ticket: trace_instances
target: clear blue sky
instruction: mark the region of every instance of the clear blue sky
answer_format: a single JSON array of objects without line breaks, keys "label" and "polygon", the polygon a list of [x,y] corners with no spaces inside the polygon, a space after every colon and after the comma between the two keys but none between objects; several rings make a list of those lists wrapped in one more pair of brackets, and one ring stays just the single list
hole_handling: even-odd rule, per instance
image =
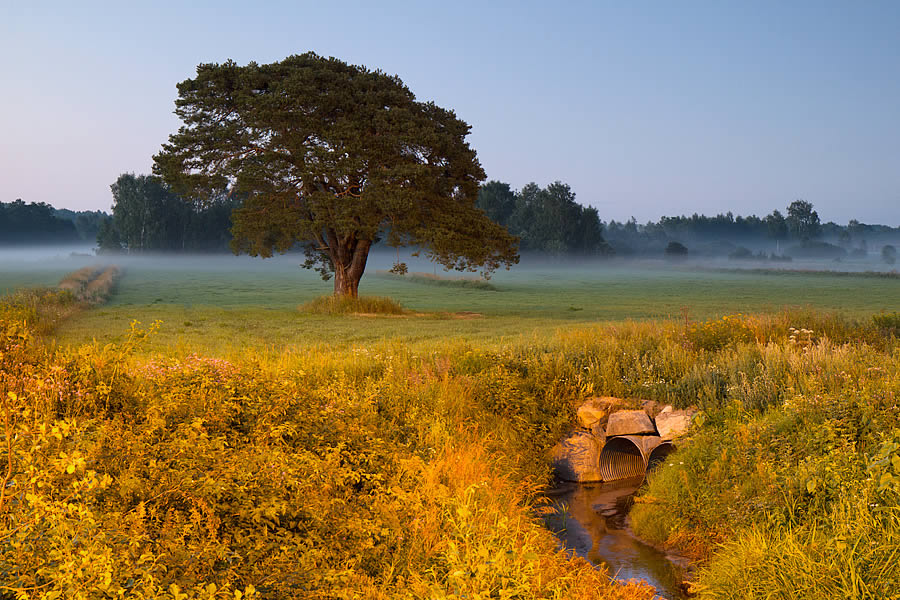
[{"label": "clear blue sky", "polygon": [[55,2],[0,0],[0,200],[40,201],[74,209],[109,209],[109,185],[123,172],[149,173],[152,156],[179,124],[172,113],[176,82],[192,77],[198,62],[270,62],[310,50],[399,75],[418,97],[452,109],[473,127],[470,139],[488,175],[519,188],[531,181],[544,185],[558,179],[570,184],[580,202],[598,207],[602,220],[636,218],[642,222],[665,215],[727,212],[764,215],[799,198],[812,202],[823,220],[876,222],[900,226],[900,1],[654,2],[477,2],[246,2]]}]

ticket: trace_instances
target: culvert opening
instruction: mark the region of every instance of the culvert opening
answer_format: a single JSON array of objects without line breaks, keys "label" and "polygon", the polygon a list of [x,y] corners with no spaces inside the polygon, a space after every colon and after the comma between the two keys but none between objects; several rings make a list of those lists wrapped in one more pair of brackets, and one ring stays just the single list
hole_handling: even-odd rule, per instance
[{"label": "culvert opening", "polygon": [[645,472],[645,462],[640,448],[632,441],[626,438],[610,438],[602,449],[599,460],[600,472],[604,481],[610,481],[642,476]]},{"label": "culvert opening", "polygon": [[676,449],[671,442],[662,442],[655,448],[653,450],[648,458],[647,472],[653,469],[665,460],[668,455]]}]

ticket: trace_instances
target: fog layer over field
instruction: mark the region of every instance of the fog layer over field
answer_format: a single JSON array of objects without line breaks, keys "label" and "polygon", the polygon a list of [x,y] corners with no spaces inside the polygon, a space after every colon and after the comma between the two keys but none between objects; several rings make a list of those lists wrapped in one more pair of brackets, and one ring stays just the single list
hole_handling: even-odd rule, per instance
[{"label": "fog layer over field", "polygon": [[[411,275],[426,274],[431,277],[400,277],[386,273],[397,261],[397,252],[377,251],[372,254],[360,286],[361,295],[391,297],[410,310],[434,313],[472,313],[528,319],[548,319],[568,322],[636,318],[682,318],[686,310],[695,319],[740,312],[772,312],[787,307],[809,306],[858,314],[897,310],[900,280],[880,261],[798,261],[782,264],[722,260],[610,259],[583,260],[526,256],[510,271],[500,270],[485,284],[439,281],[433,279],[477,279],[478,273],[448,272],[424,258],[400,254]],[[25,250],[0,250],[0,295],[27,286],[54,286],[65,274],[91,264],[118,264],[126,271],[107,308],[123,311],[123,319],[153,320],[148,308],[181,307],[195,311],[207,306],[222,309],[260,308],[295,312],[299,305],[332,292],[332,281],[323,281],[317,272],[302,269],[303,254],[279,255],[269,259],[225,254],[195,255],[88,255],[83,248],[41,248]]]},{"label": "fog layer over field", "polygon": [[[194,254],[174,253],[123,254],[97,255],[95,246],[86,244],[55,246],[0,246],[0,272],[24,270],[52,270],[86,262],[110,262],[126,266],[216,269],[225,268],[253,268],[253,264],[260,263],[266,268],[291,264],[299,267],[305,259],[301,252],[273,256],[267,259],[227,253]],[[770,268],[776,270],[808,270],[852,272],[897,270],[897,265],[885,264],[878,252],[869,252],[865,258],[846,258],[838,260],[816,259],[796,259],[790,262],[776,263],[760,260],[736,260],[723,257],[692,256],[674,261],[662,256],[654,258],[554,256],[523,252],[519,264],[511,270],[517,273],[534,269],[602,269],[683,268],[746,269]],[[427,259],[423,251],[419,257],[412,256],[412,250],[401,249],[399,253],[392,249],[375,248],[370,254],[367,266],[367,275],[376,270],[388,270],[398,261],[405,263],[410,271],[427,272],[449,276],[477,276],[477,273],[446,271],[442,266]],[[494,276],[502,276],[505,270],[501,269]]]}]

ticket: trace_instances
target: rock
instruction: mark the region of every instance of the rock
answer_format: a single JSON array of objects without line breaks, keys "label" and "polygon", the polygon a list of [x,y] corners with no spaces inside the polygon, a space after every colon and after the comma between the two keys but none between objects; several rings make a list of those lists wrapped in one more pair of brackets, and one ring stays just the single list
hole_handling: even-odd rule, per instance
[{"label": "rock", "polygon": [[606,420],[608,416],[608,411],[604,408],[597,407],[589,401],[577,408],[577,421],[578,425],[586,429],[591,429],[595,424],[599,424]]},{"label": "rock", "polygon": [[606,435],[610,437],[622,435],[631,435],[654,434],[656,430],[653,423],[650,418],[644,410],[621,410],[610,415],[608,421],[606,429]]},{"label": "rock", "polygon": [[605,424],[608,417],[613,407],[618,406],[622,404],[622,400],[612,397],[593,397],[584,402],[577,410],[577,420],[579,425],[586,429],[591,429],[596,423]]},{"label": "rock", "polygon": [[675,410],[660,413],[656,418],[656,426],[660,436],[664,440],[672,440],[686,432],[689,428],[692,416],[697,411]]},{"label": "rock", "polygon": [[647,414],[651,419],[655,419],[658,414],[662,411],[663,405],[655,401],[651,400],[644,400],[641,404],[642,408]]},{"label": "rock", "polygon": [[558,478],[567,481],[583,482],[602,481],[599,469],[599,456],[601,449],[601,442],[590,433],[582,431],[577,431],[557,444],[551,451],[552,467]]},{"label": "rock", "polygon": [[672,412],[674,409],[672,405],[665,405],[662,409],[654,418],[655,419],[658,414],[669,413],[667,412]]},{"label": "rock", "polygon": [[605,428],[603,424],[598,422],[592,426],[590,430],[592,434],[597,439],[601,446],[606,443],[606,433]]}]

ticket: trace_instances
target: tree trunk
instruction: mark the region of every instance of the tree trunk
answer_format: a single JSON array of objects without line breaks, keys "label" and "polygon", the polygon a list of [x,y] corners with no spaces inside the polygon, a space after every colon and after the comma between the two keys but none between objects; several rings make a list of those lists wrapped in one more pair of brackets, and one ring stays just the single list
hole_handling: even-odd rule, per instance
[{"label": "tree trunk", "polygon": [[359,283],[364,272],[370,248],[372,243],[364,240],[356,242],[355,247],[344,252],[332,252],[332,260],[335,269],[334,280],[334,296],[341,296],[358,297],[358,291]]}]

